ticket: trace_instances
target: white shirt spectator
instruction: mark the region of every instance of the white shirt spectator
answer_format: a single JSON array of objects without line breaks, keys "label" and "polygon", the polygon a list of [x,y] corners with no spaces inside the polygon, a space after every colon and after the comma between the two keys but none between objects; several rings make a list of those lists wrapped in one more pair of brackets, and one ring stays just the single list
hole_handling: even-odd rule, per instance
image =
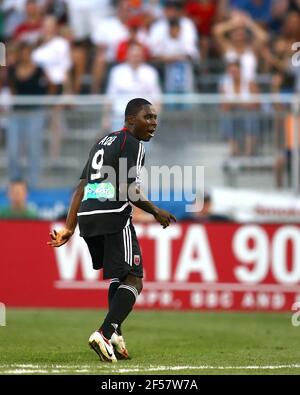
[{"label": "white shirt spectator", "polygon": [[142,97],[151,102],[159,101],[161,90],[159,83],[159,77],[157,71],[151,66],[143,63],[136,68],[132,68],[128,63],[123,63],[112,68],[109,77],[107,90],[107,94],[110,98],[113,105],[113,114],[116,116],[123,116],[124,110],[128,101],[136,97]]},{"label": "white shirt spectator", "polygon": [[56,84],[54,85],[64,84],[66,80],[67,72],[71,69],[72,65],[70,46],[69,42],[65,39],[61,37],[55,37],[39,47],[33,51],[32,56],[33,62],[43,68],[45,72],[51,83]]},{"label": "white shirt spectator", "polygon": [[245,51],[244,53],[240,54],[232,48],[232,49],[227,50],[224,56],[225,60],[225,61],[229,62],[233,59],[237,58],[240,62],[241,66],[241,71],[242,79],[249,81],[254,81],[256,77],[257,61],[256,55],[254,53],[250,48]]},{"label": "white shirt spectator", "polygon": [[[165,85],[164,88],[166,93],[177,93],[192,92],[194,88],[194,82],[193,69],[191,61],[189,58],[194,59],[199,58],[199,52],[197,46],[196,40],[187,38],[183,33],[183,26],[179,20],[176,24],[172,26],[168,22],[167,31],[157,41],[156,46],[152,50],[152,54],[161,58],[165,65],[164,78]],[[174,61],[169,61],[171,57]]]},{"label": "white shirt spectator", "polygon": [[81,40],[92,37],[94,31],[97,30],[98,26],[101,25],[103,18],[105,18],[112,14],[113,10],[110,3],[110,0],[64,0],[67,4],[68,8],[69,21],[75,38],[77,40]]},{"label": "white shirt spectator", "polygon": [[158,46],[155,51],[157,55],[175,57],[178,56],[188,56],[192,58],[196,58],[200,55],[199,54],[197,47],[191,42],[186,42],[181,38],[177,39],[170,37],[165,37],[165,39],[160,42],[160,47]]},{"label": "white shirt spectator", "polygon": [[[167,19],[163,18],[164,19],[159,20],[153,24],[150,30],[150,34],[149,41],[150,50],[153,56],[159,56],[165,43],[168,43],[169,38],[169,24]],[[193,54],[193,56],[198,56],[196,55],[197,41],[198,40],[197,33],[194,23],[190,19],[185,17],[181,17],[179,21],[180,25],[180,35],[179,40],[180,44],[187,50]],[[174,44],[169,40],[170,45]],[[167,47],[163,48],[168,51]]]},{"label": "white shirt spectator", "polygon": [[[24,21],[25,17],[25,10],[26,0],[4,0],[0,6],[0,8],[4,13],[4,22],[3,20],[4,26],[3,28],[4,32],[4,36],[7,38],[11,37],[18,25],[19,25]],[[44,7],[46,0],[39,0],[38,4]]]},{"label": "white shirt spectator", "polygon": [[[104,46],[107,48],[106,58],[108,62],[113,62],[116,58],[116,51],[119,44],[129,38],[129,33],[128,29],[126,25],[122,23],[118,17],[111,17],[103,19],[101,24],[99,24],[92,37],[92,40],[95,45]],[[146,34],[144,30],[140,30],[137,35],[138,42],[142,44],[146,44]]]}]

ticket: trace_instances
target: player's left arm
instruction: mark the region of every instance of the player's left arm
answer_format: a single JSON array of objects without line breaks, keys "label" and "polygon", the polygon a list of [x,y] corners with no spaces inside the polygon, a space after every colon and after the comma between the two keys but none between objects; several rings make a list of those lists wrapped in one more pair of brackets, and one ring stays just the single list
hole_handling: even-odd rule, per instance
[{"label": "player's left arm", "polygon": [[153,215],[157,222],[159,222],[162,226],[164,228],[168,227],[172,221],[176,222],[176,217],[172,214],[166,210],[161,209],[155,205],[149,200],[147,198],[141,189],[139,185],[134,182],[128,187],[128,196],[131,203],[144,211],[149,213]]},{"label": "player's left arm", "polygon": [[47,244],[53,247],[59,247],[67,242],[72,236],[75,230],[77,223],[77,214],[83,197],[85,184],[86,184],[86,179],[81,179],[73,194],[71,202],[66,221],[65,227],[59,231],[53,230],[50,234],[51,240]]},{"label": "player's left arm", "polygon": [[137,146],[136,144],[132,145],[126,143],[122,155],[127,159],[129,172],[131,175],[127,177],[127,184],[120,185],[120,189],[124,192],[124,187],[127,194],[127,197],[132,204],[146,212],[152,214],[156,220],[158,222],[165,228],[170,225],[171,221],[176,222],[176,217],[172,214],[165,210],[161,209],[148,200],[141,188],[141,172],[144,165],[145,159],[145,155],[143,146],[141,143]]}]

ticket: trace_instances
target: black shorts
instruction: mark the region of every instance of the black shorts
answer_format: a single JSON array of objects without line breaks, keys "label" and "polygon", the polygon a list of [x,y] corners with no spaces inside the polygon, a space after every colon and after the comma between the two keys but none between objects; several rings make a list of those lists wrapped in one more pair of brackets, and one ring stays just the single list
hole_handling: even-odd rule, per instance
[{"label": "black shorts", "polygon": [[85,242],[87,243],[95,270],[103,269],[103,278],[105,279],[116,278],[123,279],[129,274],[139,277],[143,277],[143,269],[141,252],[134,228],[131,222],[121,231],[116,233],[89,237],[84,237]]}]

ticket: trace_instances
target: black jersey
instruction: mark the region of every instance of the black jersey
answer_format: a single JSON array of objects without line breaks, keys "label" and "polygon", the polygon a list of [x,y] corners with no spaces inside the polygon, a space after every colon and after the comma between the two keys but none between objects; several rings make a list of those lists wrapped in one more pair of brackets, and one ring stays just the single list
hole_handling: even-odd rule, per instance
[{"label": "black jersey", "polygon": [[145,152],[143,144],[125,128],[119,131],[114,132],[104,137],[92,147],[88,160],[80,178],[86,180],[84,191],[84,195],[78,213],[78,220],[81,236],[88,237],[118,232],[125,227],[131,215],[132,209],[128,199],[127,193],[124,194],[120,193],[120,185],[125,184],[129,185],[133,183],[139,184],[141,169],[144,164]]}]

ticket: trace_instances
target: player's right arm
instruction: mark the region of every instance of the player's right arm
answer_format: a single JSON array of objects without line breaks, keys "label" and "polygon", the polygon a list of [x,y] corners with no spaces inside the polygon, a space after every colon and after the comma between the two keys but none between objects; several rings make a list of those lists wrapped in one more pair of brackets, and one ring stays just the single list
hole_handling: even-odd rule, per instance
[{"label": "player's right arm", "polygon": [[59,247],[66,243],[72,236],[75,230],[77,223],[77,214],[84,194],[84,190],[86,183],[89,160],[88,160],[85,165],[80,177],[80,181],[75,190],[73,194],[67,217],[65,227],[58,231],[54,230],[50,232],[50,236],[51,240],[47,244],[53,247]]},{"label": "player's right arm", "polygon": [[77,223],[77,214],[83,197],[85,184],[86,184],[85,179],[81,179],[73,194],[71,202],[66,221],[65,227],[59,231],[53,230],[50,234],[51,240],[47,244],[53,247],[59,247],[66,243],[72,236],[75,230]]}]

